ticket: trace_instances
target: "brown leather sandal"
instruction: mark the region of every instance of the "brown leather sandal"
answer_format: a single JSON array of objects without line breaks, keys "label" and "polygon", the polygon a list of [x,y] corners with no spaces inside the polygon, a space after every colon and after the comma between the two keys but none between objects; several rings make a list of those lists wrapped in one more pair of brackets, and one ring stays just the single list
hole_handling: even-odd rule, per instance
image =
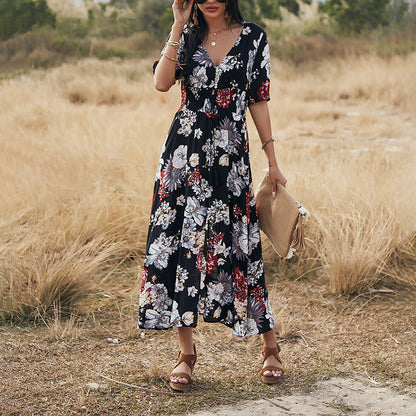
[{"label": "brown leather sandal", "polygon": [[[189,382],[185,384],[179,382],[174,384],[171,380],[170,382],[170,386],[173,390],[178,391],[186,391],[190,389],[192,382],[192,378],[186,373],[181,372],[177,373],[171,373],[170,378],[175,377],[184,378]],[[174,368],[175,368],[184,361],[187,364],[191,371],[192,372],[197,358],[195,344],[194,347],[194,354],[190,354],[186,355],[181,352],[179,353],[177,361]]]},{"label": "brown leather sandal", "polygon": [[[261,371],[261,377],[263,382],[267,384],[275,384],[280,381],[284,373],[284,368],[280,368],[272,366],[265,366]],[[263,363],[269,356],[273,356],[277,359],[280,364],[282,364],[282,361],[279,355],[280,349],[279,345],[277,343],[275,348],[268,348],[262,345],[263,355]],[[272,375],[270,376],[266,376],[263,374],[267,371],[279,371],[283,374],[280,376],[276,377]]]}]

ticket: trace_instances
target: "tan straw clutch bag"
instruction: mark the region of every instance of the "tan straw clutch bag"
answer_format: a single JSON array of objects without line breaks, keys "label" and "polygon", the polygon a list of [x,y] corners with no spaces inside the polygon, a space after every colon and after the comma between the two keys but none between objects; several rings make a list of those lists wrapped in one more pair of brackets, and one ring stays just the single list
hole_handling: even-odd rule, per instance
[{"label": "tan straw clutch bag", "polygon": [[278,184],[277,193],[274,199],[272,195],[272,185],[267,172],[256,191],[256,205],[259,221],[260,228],[266,235],[269,239],[274,249],[281,257],[286,258],[292,257],[295,251],[305,247],[303,224],[310,215],[308,211],[297,202],[281,184]]}]

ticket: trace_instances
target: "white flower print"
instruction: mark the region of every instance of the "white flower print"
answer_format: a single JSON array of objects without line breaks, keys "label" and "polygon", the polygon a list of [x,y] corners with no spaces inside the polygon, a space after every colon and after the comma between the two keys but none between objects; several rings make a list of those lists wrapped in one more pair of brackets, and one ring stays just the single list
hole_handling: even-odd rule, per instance
[{"label": "white flower print", "polygon": [[216,112],[216,108],[215,107],[209,99],[206,99],[202,108],[201,111],[205,112],[203,113],[211,114]]},{"label": "white flower print", "polygon": [[197,128],[198,129],[195,129],[194,133],[194,137],[198,139],[200,139],[202,137],[202,133],[203,133],[201,129]]},{"label": "white flower print", "polygon": [[148,309],[145,314],[145,319],[144,328],[147,329],[166,329],[170,327],[170,312],[168,311],[164,311],[160,312],[160,313],[154,310]]},{"label": "white flower print", "polygon": [[188,287],[188,296],[193,297],[195,297],[196,296],[198,292],[196,288],[194,287],[196,286],[190,286],[192,287]]},{"label": "white flower print", "polygon": [[207,215],[211,220],[212,221],[216,223],[220,222],[224,222],[227,225],[229,225],[230,221],[229,209],[228,205],[223,202],[223,201],[215,199],[212,203],[208,208],[207,211]]},{"label": "white flower print", "polygon": [[185,210],[185,218],[192,219],[197,224],[200,226],[203,224],[206,216],[207,208],[203,206],[201,206],[200,202],[195,198],[191,197],[187,197],[187,204]]},{"label": "white flower print", "polygon": [[199,163],[199,157],[198,153],[194,153],[190,156],[189,161],[189,162],[192,167],[196,167]]},{"label": "white flower print", "polygon": [[247,35],[251,33],[251,28],[249,26],[245,26],[242,30],[242,35]]},{"label": "white flower print", "polygon": [[232,163],[232,168],[231,168],[227,178],[227,185],[230,190],[235,196],[239,196],[244,188],[249,184],[248,170],[248,166],[244,162],[243,157],[240,161]]},{"label": "white flower print", "polygon": [[260,242],[260,237],[259,224],[257,220],[255,223],[251,223],[248,225],[249,235],[249,241],[248,254],[250,255]]},{"label": "white flower print", "polygon": [[185,204],[185,197],[183,194],[181,195],[177,198],[176,203],[177,205],[182,206]]},{"label": "white flower print", "polygon": [[241,65],[236,56],[233,56],[227,55],[220,64],[221,70],[225,72],[228,71],[235,69],[238,69]]},{"label": "white flower print", "polygon": [[163,284],[153,284],[150,289],[150,295],[152,302],[153,307],[157,312],[161,312],[168,309],[168,308],[172,303],[172,299],[170,299],[166,286]]},{"label": "white flower print", "polygon": [[229,166],[229,155],[227,154],[223,154],[219,159],[219,165],[222,166]]},{"label": "white flower print", "polygon": [[142,307],[146,305],[151,304],[152,300],[151,301],[150,290],[152,283],[150,282],[146,282],[146,283],[140,294],[139,303],[140,301],[140,306]]},{"label": "white flower print", "polygon": [[215,129],[214,132],[214,139],[215,145],[225,150],[228,146],[228,132],[227,130],[219,129]]},{"label": "white flower print", "polygon": [[249,248],[249,244],[248,227],[241,221],[233,224],[232,243],[232,251],[235,256],[239,259],[243,259],[248,256]]},{"label": "white flower print", "polygon": [[246,323],[246,334],[249,335],[257,335],[259,332],[255,319],[247,318]]},{"label": "white flower print", "polygon": [[194,320],[194,313],[191,311],[186,311],[182,316],[182,320],[185,326],[189,326],[193,324]]},{"label": "white flower print", "polygon": [[249,261],[248,265],[248,269],[247,273],[248,277],[248,285],[254,286],[258,283],[264,272],[264,265],[262,260],[258,260],[258,261],[251,262]]},{"label": "white flower print", "polygon": [[174,168],[178,169],[182,169],[186,165],[187,161],[187,146],[183,145],[180,145],[174,152],[173,156],[173,160],[172,163]]},{"label": "white flower print", "polygon": [[246,110],[246,104],[245,106],[246,98],[246,92],[244,91],[237,97],[236,102],[236,112],[232,112],[233,118],[233,120],[237,121],[241,121],[245,116]]},{"label": "white flower print", "polygon": [[227,141],[225,149],[229,153],[238,154],[241,144],[242,140],[241,141],[241,136],[237,129],[236,123],[232,121],[226,116],[220,124],[221,132],[227,132],[226,137],[227,137]]},{"label": "white flower print", "polygon": [[206,84],[208,80],[205,67],[201,66],[196,66],[194,70],[193,71],[192,75],[189,76],[189,82],[190,88],[195,95],[199,97],[199,90],[207,87]]},{"label": "white flower print", "polygon": [[193,220],[192,218],[185,218],[183,224],[181,238],[181,243],[182,247],[183,247],[192,251],[193,251],[194,248],[196,244],[196,224]]},{"label": "white flower print", "polygon": [[188,278],[189,277],[188,272],[187,270],[178,265],[177,268],[176,272],[176,276],[175,291],[183,291],[184,289],[184,284]]},{"label": "white flower print", "polygon": [[207,287],[207,296],[208,298],[211,302],[216,301],[220,301],[222,293],[224,292],[224,288],[222,284],[220,283],[212,283],[211,281]]},{"label": "white flower print", "polygon": [[212,188],[209,184],[207,180],[203,179],[201,179],[201,180],[195,183],[192,187],[196,197],[197,197],[199,201],[203,201],[211,197],[212,193]]},{"label": "white flower print", "polygon": [[154,222],[155,226],[161,225],[162,229],[166,230],[171,223],[175,220],[176,213],[176,209],[171,209],[169,203],[163,201],[160,205],[156,211],[154,215]]},{"label": "white flower print", "polygon": [[167,237],[163,231],[158,238],[150,245],[147,256],[145,262],[146,266],[154,264],[153,265],[160,270],[166,268],[168,264],[168,260],[170,256],[177,248],[178,244],[176,236]]},{"label": "white flower print", "polygon": [[176,169],[173,165],[173,154],[168,160],[167,164],[165,168],[162,172],[163,180],[166,187],[170,192],[175,190],[182,185],[183,180],[186,174],[186,169],[184,168],[180,169]]},{"label": "white flower print", "polygon": [[267,43],[264,48],[262,53],[263,59],[260,66],[266,69],[267,78],[270,78],[270,61],[269,46]]},{"label": "white flower print", "polygon": [[213,64],[207,52],[203,46],[202,43],[197,49],[193,56],[193,59],[201,65],[207,67],[213,66]]},{"label": "white flower print", "polygon": [[235,323],[233,327],[233,336],[242,337],[244,337],[246,334],[246,327],[245,322],[239,322],[239,321]]},{"label": "white flower print", "polygon": [[172,306],[172,310],[170,320],[170,324],[173,326],[180,326],[180,315],[178,309],[178,305],[177,301],[173,301]]},{"label": "white flower print", "polygon": [[215,157],[218,153],[211,139],[207,139],[206,144],[202,146],[202,150],[205,152],[206,164],[208,166],[213,166],[215,159]]},{"label": "white flower print", "polygon": [[246,72],[247,79],[249,83],[251,83],[253,79],[252,72],[253,72],[253,68],[255,56],[255,50],[250,50],[248,54],[248,60]]},{"label": "white flower print", "polygon": [[196,120],[196,116],[195,112],[192,111],[187,109],[182,110],[182,115],[179,119],[179,120],[181,127],[177,130],[178,134],[181,134],[187,137],[191,134],[193,125],[195,124]]}]

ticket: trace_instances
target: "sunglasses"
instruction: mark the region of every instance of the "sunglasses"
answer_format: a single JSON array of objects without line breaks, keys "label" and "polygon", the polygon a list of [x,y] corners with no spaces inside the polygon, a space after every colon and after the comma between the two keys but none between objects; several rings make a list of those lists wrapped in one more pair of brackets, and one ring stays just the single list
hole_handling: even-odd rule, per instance
[{"label": "sunglasses", "polygon": [[[207,0],[196,0],[196,3],[201,4],[205,3]],[[228,0],[215,0],[220,3],[224,3]]]}]

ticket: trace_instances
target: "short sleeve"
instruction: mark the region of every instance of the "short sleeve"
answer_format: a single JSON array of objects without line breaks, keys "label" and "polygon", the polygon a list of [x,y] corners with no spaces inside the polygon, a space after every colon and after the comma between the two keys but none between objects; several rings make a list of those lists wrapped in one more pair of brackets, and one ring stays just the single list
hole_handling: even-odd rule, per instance
[{"label": "short sleeve", "polygon": [[[182,33],[181,37],[179,40],[179,46],[176,57],[179,61],[176,65],[175,78],[175,80],[179,80],[183,78],[184,74],[184,64],[185,52],[184,54],[185,48],[185,44],[186,40],[185,38],[186,34]],[[158,60],[153,63],[153,75],[158,64],[160,60]],[[169,35],[166,41],[167,42],[169,41],[171,34],[170,32]],[[161,52],[161,57],[165,50],[165,46]],[[174,58],[174,56],[171,57]]]},{"label": "short sleeve", "polygon": [[262,101],[270,101],[270,95],[269,91],[270,87],[270,56],[268,43],[266,33],[262,30],[253,42],[253,49],[249,51],[249,62],[247,76],[248,74],[249,88],[249,105]]}]

